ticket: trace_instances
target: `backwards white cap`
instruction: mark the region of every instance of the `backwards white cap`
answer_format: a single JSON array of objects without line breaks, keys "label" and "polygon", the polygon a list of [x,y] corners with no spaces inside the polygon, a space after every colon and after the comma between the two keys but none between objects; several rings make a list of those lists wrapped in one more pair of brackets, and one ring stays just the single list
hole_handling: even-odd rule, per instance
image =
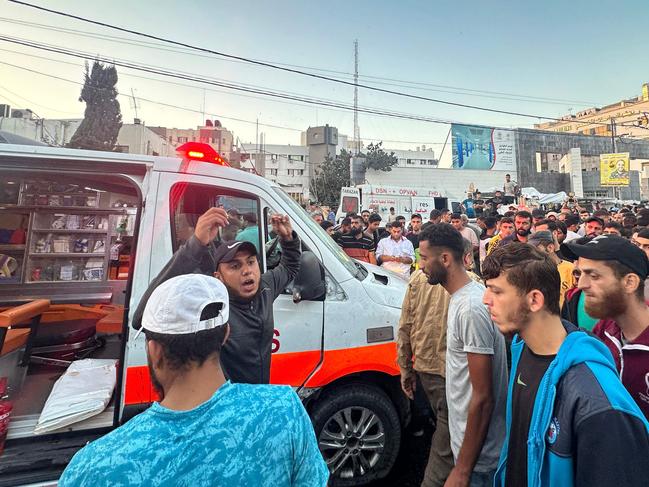
[{"label": "backwards white cap", "polygon": [[[227,290],[223,283],[214,277],[198,274],[188,274],[175,277],[166,281],[154,290],[146,304],[142,319],[141,328],[136,332],[135,339],[144,329],[161,334],[188,334],[216,328],[227,323],[229,318],[229,298]],[[206,306],[215,303],[221,304],[221,310],[216,316],[205,320],[201,320],[202,313]]]}]

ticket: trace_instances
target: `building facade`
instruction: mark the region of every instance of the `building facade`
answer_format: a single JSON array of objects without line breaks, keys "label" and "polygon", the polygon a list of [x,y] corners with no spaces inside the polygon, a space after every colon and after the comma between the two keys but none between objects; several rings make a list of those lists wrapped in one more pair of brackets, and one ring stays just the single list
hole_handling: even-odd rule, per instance
[{"label": "building facade", "polygon": [[585,135],[612,136],[614,128],[617,136],[629,136],[641,138],[649,138],[649,83],[644,83],[640,96],[618,102],[599,108],[591,108],[581,111],[576,114],[569,114],[564,116],[558,121],[536,124],[534,128],[562,133],[569,133]]},{"label": "building facade", "polygon": [[[531,186],[543,193],[555,193],[561,191],[579,193],[579,188],[583,189],[583,198],[614,198],[619,197],[624,200],[638,200],[649,199],[649,192],[644,192],[640,189],[649,186],[642,178],[646,178],[642,171],[646,165],[649,176],[649,140],[616,139],[614,144],[610,137],[575,134],[568,132],[545,131],[530,129],[515,129],[518,180],[522,186]],[[600,183],[599,161],[600,154],[629,152],[630,158],[630,173],[631,183],[628,188],[617,189],[602,187]],[[578,155],[573,149],[579,149]]]},{"label": "building facade", "polygon": [[207,143],[217,151],[225,160],[237,159],[233,133],[221,125],[221,122],[217,120],[206,120],[205,126],[200,126],[195,129],[184,129],[161,127],[149,127],[156,133],[166,140],[174,149],[183,144],[189,142],[196,142]]},{"label": "building facade", "polygon": [[175,147],[165,139],[148,127],[136,121],[139,123],[122,125],[117,140],[117,150],[127,153],[140,154],[159,156],[175,156]]},{"label": "building facade", "polygon": [[258,149],[257,144],[242,144],[242,152],[250,154],[250,158],[241,162],[241,169],[258,174],[278,184],[295,200],[301,202],[307,201],[310,197],[309,156],[309,148],[305,146],[281,145],[264,145]]},{"label": "building facade", "polygon": [[0,115],[8,115],[6,116],[0,116],[0,130],[53,146],[63,146],[68,143],[81,123],[83,119],[44,119],[37,117],[30,109],[12,109],[7,105],[0,105]]},{"label": "building facade", "polygon": [[397,150],[384,148],[384,151],[388,153],[388,154],[393,152],[398,161],[397,164],[398,167],[430,167],[437,168],[439,165],[439,160],[435,158],[435,154],[432,148],[427,149],[424,145],[423,147],[417,147],[416,150]]}]

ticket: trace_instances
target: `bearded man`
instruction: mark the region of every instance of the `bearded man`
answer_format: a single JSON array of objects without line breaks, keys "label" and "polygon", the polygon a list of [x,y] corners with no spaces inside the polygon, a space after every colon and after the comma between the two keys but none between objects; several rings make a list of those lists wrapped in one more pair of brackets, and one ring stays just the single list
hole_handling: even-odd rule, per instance
[{"label": "bearded man", "polygon": [[649,261],[645,253],[638,247],[625,238],[613,235],[601,235],[584,244],[570,243],[566,245],[579,257],[578,265],[581,271],[578,286],[585,295],[585,310],[591,316],[601,320],[592,331],[606,344],[612,354],[624,385],[647,418],[649,417],[649,309],[644,298],[645,280],[649,273]]},{"label": "bearded man", "polygon": [[507,433],[494,485],[501,487],[532,485],[542,487],[570,485],[597,486],[645,486],[649,468],[649,423],[617,377],[617,371],[609,352],[599,340],[571,323],[561,320],[559,312],[560,275],[551,256],[525,244],[513,243],[497,249],[486,258],[482,266],[487,289],[483,299],[492,319],[503,333],[516,333],[512,343],[512,365],[507,406]]},{"label": "bearded man", "polygon": [[441,284],[450,295],[447,320],[446,375],[446,394],[448,405],[448,420],[451,445],[455,463],[445,485],[492,485],[498,463],[498,457],[505,435],[505,408],[507,392],[506,348],[504,337],[492,321],[482,301],[486,287],[470,278],[466,271],[464,259],[465,251],[464,239],[459,231],[451,225],[441,223],[428,226],[420,235],[420,267],[426,275],[430,285]]}]

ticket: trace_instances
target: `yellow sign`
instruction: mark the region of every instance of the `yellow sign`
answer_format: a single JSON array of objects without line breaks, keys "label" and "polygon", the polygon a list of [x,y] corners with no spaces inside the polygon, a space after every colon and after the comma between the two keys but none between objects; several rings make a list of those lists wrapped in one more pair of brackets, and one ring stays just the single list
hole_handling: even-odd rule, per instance
[{"label": "yellow sign", "polygon": [[600,154],[600,180],[601,186],[620,186],[629,187],[629,153],[618,153],[616,154]]}]

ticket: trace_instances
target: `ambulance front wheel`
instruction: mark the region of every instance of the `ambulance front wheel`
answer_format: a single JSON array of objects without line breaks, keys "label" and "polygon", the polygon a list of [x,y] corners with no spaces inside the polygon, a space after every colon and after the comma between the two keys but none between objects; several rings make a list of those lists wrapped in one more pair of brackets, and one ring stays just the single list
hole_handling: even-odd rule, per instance
[{"label": "ambulance front wheel", "polygon": [[314,406],[311,414],[320,450],[330,470],[330,485],[334,487],[363,485],[386,476],[394,465],[399,451],[401,438],[401,427],[397,410],[387,395],[377,387],[365,384],[348,384],[332,390],[322,396]]}]

